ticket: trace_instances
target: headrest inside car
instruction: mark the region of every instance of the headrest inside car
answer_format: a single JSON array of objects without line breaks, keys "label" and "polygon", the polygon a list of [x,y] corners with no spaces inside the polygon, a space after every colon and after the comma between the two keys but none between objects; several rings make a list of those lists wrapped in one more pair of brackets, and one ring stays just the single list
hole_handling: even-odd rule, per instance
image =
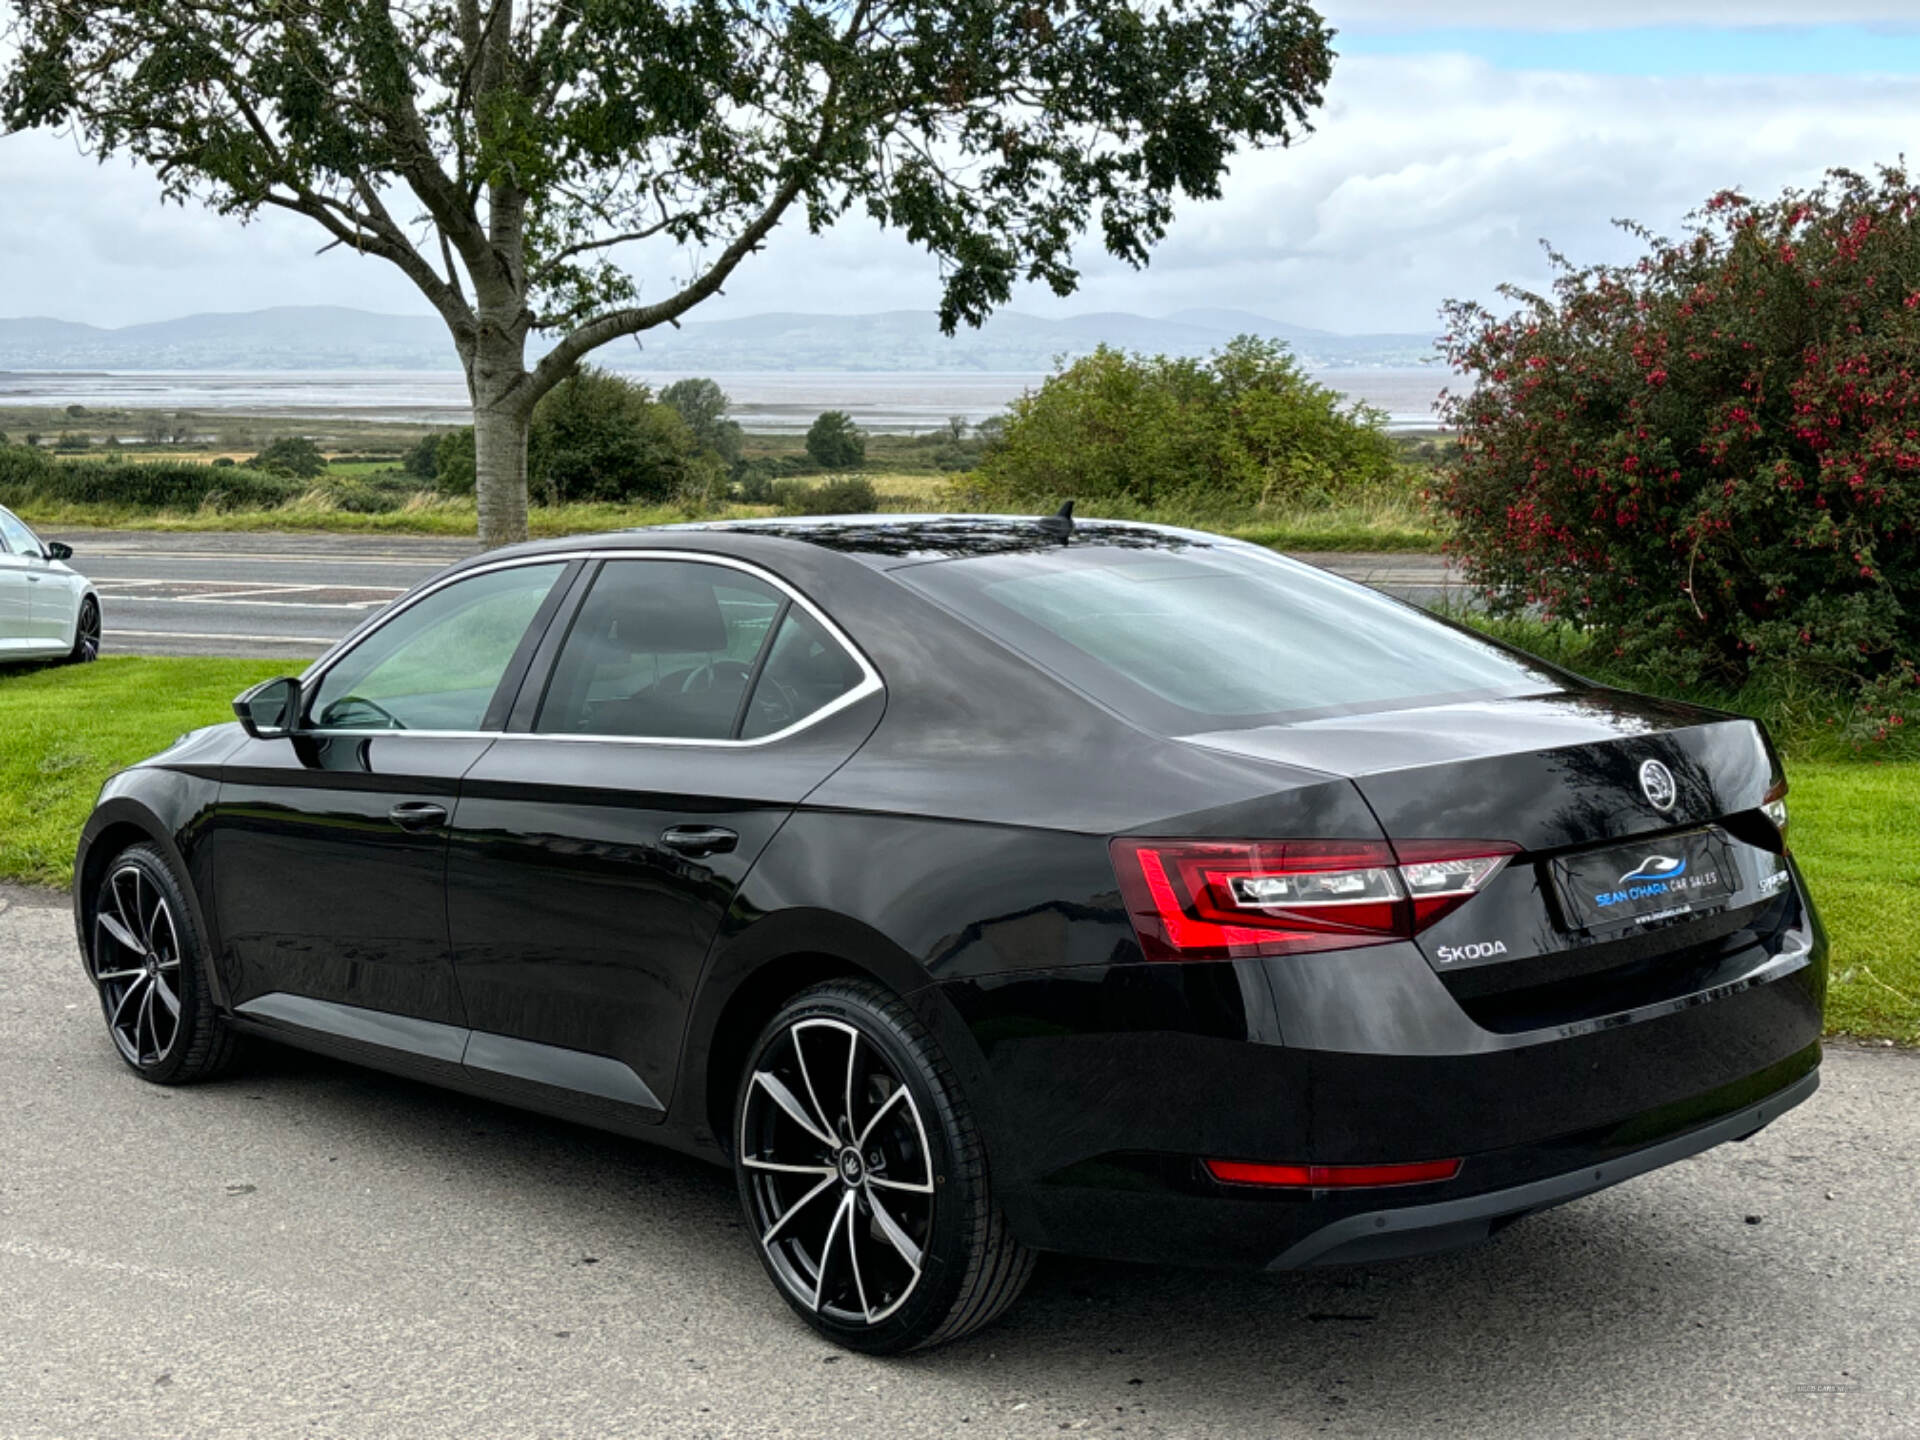
[{"label": "headrest inside car", "polygon": [[[711,581],[691,566],[611,566],[599,584],[613,587],[604,599],[611,620],[605,637],[615,649],[633,653],[715,653],[727,647],[727,630]],[[619,574],[623,571],[657,571],[665,573]]]}]

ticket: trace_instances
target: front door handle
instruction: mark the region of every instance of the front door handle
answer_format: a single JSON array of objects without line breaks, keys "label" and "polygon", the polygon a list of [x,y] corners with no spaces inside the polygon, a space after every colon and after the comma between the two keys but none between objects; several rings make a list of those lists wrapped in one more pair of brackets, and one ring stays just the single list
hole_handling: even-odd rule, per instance
[{"label": "front door handle", "polygon": [[396,826],[411,831],[421,831],[433,829],[443,826],[449,817],[445,807],[429,802],[403,802],[394,806],[389,812],[389,818]]},{"label": "front door handle", "polygon": [[662,833],[660,843],[665,847],[692,858],[733,851],[739,838],[736,832],[721,827],[686,825],[670,827]]}]

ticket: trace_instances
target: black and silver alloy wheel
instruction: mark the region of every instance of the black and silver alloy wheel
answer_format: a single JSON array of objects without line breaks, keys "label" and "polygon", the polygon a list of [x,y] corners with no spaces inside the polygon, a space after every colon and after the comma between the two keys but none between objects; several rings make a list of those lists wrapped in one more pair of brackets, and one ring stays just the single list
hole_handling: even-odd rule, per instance
[{"label": "black and silver alloy wheel", "polygon": [[102,629],[100,609],[98,603],[92,596],[87,596],[82,602],[76,625],[74,644],[68,657],[69,663],[90,663],[97,659],[100,653]]},{"label": "black and silver alloy wheel", "polygon": [[790,1295],[837,1323],[871,1326],[897,1312],[921,1278],[937,1195],[925,1128],[912,1094],[855,1026],[829,1017],[793,1021],[777,1044],[762,1053],[743,1110],[741,1163],[748,1172],[753,1215],[768,1260]]},{"label": "black and silver alloy wheel", "polygon": [[182,961],[180,933],[167,899],[137,863],[120,863],[109,873],[97,903],[91,949],[92,971],[113,1040],[128,1063],[141,1068],[157,1066],[167,1059],[180,1035],[182,1010],[180,973]]},{"label": "black and silver alloy wheel", "polygon": [[871,1354],[895,1353],[957,1338],[992,1320],[1017,1296],[1031,1271],[1032,1257],[1012,1236],[991,1194],[984,1146],[948,1063],[924,1026],[899,997],[868,981],[842,979],[795,996],[764,1029],[745,1068],[735,1109],[736,1169],[742,1200],[764,1264],[788,1303],[814,1328],[839,1343]]},{"label": "black and silver alloy wheel", "polygon": [[139,844],[120,852],[105,868],[86,917],[88,973],[96,987],[111,1037],[122,1059],[143,1078],[163,1085],[211,1078],[229,1065],[237,1038],[215,1008],[206,990],[205,950],[183,890],[163,855],[153,845]]}]

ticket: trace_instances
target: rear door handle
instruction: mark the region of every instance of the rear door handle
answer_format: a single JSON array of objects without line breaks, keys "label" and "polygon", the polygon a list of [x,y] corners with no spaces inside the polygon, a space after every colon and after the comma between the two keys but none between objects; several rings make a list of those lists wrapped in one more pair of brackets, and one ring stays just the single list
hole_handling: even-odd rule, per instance
[{"label": "rear door handle", "polygon": [[390,820],[399,827],[411,831],[422,831],[437,828],[444,825],[449,817],[445,807],[429,802],[403,802],[393,806],[389,813]]},{"label": "rear door handle", "polygon": [[687,856],[696,858],[712,854],[731,852],[736,846],[739,838],[736,832],[721,827],[688,825],[671,827],[663,832],[660,842],[662,846]]}]

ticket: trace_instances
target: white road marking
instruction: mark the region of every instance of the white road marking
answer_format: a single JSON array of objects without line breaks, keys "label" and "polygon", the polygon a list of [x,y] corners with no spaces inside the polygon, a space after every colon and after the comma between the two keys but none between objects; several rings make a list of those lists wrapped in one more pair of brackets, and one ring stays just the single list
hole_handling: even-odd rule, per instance
[{"label": "white road marking", "polygon": [[312,636],[245,634],[226,632],[217,633],[137,630],[114,627],[106,631],[106,641],[110,644],[115,637],[154,639],[261,642],[295,645],[315,645],[327,647],[336,643],[340,636],[317,637]]},{"label": "white road marking", "polygon": [[384,599],[355,602],[281,601],[256,599],[248,596],[227,594],[220,596],[126,596],[126,603],[144,605],[160,604],[209,605],[263,609],[324,610],[361,612],[378,608],[390,602]]},{"label": "white road marking", "polygon": [[163,560],[192,559],[212,559],[227,562],[322,564],[341,566],[379,565],[411,567],[430,573],[470,557],[476,550],[458,554],[405,557],[389,553],[265,552],[205,550],[157,550],[145,547],[86,544],[82,541],[80,561],[96,556],[108,556]]}]

